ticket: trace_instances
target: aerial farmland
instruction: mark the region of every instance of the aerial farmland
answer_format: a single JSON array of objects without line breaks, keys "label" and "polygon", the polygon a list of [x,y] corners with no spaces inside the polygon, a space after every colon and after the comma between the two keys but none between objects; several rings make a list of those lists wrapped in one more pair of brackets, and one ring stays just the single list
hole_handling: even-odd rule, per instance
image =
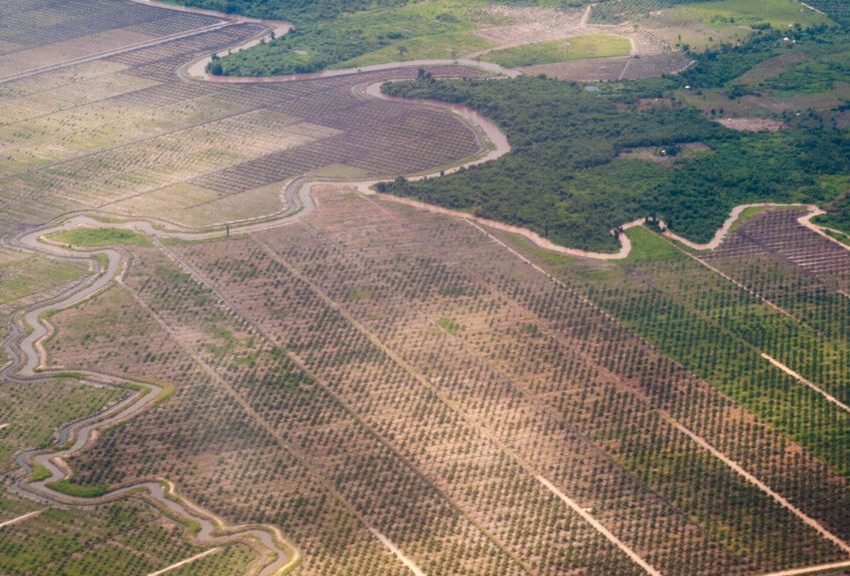
[{"label": "aerial farmland", "polygon": [[850,112],[848,105],[850,13],[840,2],[782,0],[424,1],[15,0],[0,7],[0,574],[12,576],[385,576],[850,576]]}]

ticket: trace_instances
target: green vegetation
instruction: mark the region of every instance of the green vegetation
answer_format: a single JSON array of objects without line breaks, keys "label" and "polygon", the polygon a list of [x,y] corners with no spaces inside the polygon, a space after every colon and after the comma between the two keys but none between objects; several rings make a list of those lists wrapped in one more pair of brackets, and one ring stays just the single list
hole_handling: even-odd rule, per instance
[{"label": "green vegetation", "polygon": [[51,475],[50,471],[43,465],[38,463],[34,463],[32,467],[30,478],[31,481],[36,482],[42,481],[48,479]]},{"label": "green vegetation", "polygon": [[662,260],[674,258],[678,255],[677,249],[670,243],[643,226],[639,226],[630,229],[625,232],[632,243],[632,249],[625,261],[631,263]]},{"label": "green vegetation", "polygon": [[486,49],[490,42],[471,34],[479,26],[496,24],[496,20],[483,10],[488,4],[481,0],[466,1],[456,0],[435,0],[404,5],[399,1],[389,6],[361,12],[340,14],[334,18],[312,22],[309,26],[299,27],[272,42],[216,60],[209,67],[215,74],[257,76],[315,72],[327,68],[345,68],[394,61],[427,58],[456,58],[468,51]]},{"label": "green vegetation", "polygon": [[299,25],[324,20],[336,18],[342,14],[405,5],[410,0],[284,0],[273,2],[265,0],[168,0],[178,4],[214,10],[232,14],[240,14],[260,18],[286,20]]},{"label": "green vegetation", "polygon": [[812,221],[816,224],[832,228],[845,233],[850,234],[850,196],[843,196],[829,207],[826,214],[817,217]]},{"label": "green vegetation", "polygon": [[350,299],[355,300],[360,300],[373,298],[375,295],[374,289],[370,288],[359,288],[351,291],[350,294]]},{"label": "green vegetation", "polygon": [[[0,540],[0,573],[7,575],[39,575],[87,576],[102,575],[144,576],[199,553],[202,549],[192,545],[185,539],[183,528],[166,521],[142,501],[128,499],[117,503],[78,510],[50,508],[25,522],[3,529],[3,536]],[[221,552],[168,573],[186,576],[241,576],[255,555],[244,543],[225,547]],[[29,511],[28,503],[20,500],[0,497],[0,514],[7,510],[16,515]]]},{"label": "green vegetation", "polygon": [[148,241],[144,236],[131,230],[112,228],[76,228],[71,230],[57,232],[49,235],[48,239],[54,242],[79,247],[87,248],[117,245],[145,245]]},{"label": "green vegetation", "polygon": [[[250,49],[214,59],[208,68],[212,74],[256,76],[308,73],[326,69],[368,66],[373,64],[420,59],[456,59],[467,53],[484,50],[492,46],[491,42],[474,34],[474,30],[506,23],[505,19],[494,16],[485,9],[491,4],[506,4],[559,6],[569,4],[555,0],[436,0],[419,1],[399,0],[357,0],[337,2],[290,2],[275,4],[256,1],[186,0],[186,4],[269,18],[287,19],[297,26],[286,35]],[[601,53],[607,51],[620,52],[621,47],[611,45],[610,40],[600,38],[595,41],[587,40],[576,50]]]},{"label": "green vegetation", "polygon": [[728,24],[757,26],[767,24],[773,27],[785,29],[794,24],[798,24],[805,27],[828,23],[828,19],[814,11],[802,7],[800,3],[795,0],[716,0],[707,2],[689,3],[679,9],[690,17],[697,17],[702,21],[711,24],[719,25]]},{"label": "green vegetation", "polygon": [[49,483],[50,488],[67,495],[84,498],[95,498],[103,495],[108,491],[108,487],[103,485],[83,485],[75,484],[71,479],[64,479]]},{"label": "green vegetation", "polygon": [[[846,82],[850,74],[850,65],[848,59],[850,52],[846,44],[847,36],[831,36],[831,42],[826,46],[819,47],[812,61],[804,62],[795,65],[764,81],[761,85],[765,88],[782,93],[821,93],[833,90],[836,82]],[[833,50],[824,49],[828,47]]]},{"label": "green vegetation", "polygon": [[459,333],[460,329],[459,325],[455,321],[450,318],[446,317],[441,317],[437,322],[439,327],[448,333],[452,335],[456,335]]},{"label": "green vegetation", "polygon": [[68,422],[101,411],[105,406],[124,398],[126,391],[110,388],[96,388],[82,384],[72,379],[63,378],[54,380],[35,382],[22,386],[5,383],[0,383],[0,424],[11,424],[0,432],[0,469],[12,464],[11,456],[15,451],[27,448],[45,448],[54,445],[54,431]]},{"label": "green vegetation", "polygon": [[15,254],[4,260],[5,251],[0,251],[0,304],[10,304],[45,290],[59,287],[81,277],[85,271],[85,267],[77,263],[54,260],[39,256],[22,256]]},{"label": "green vegetation", "polygon": [[[785,28],[795,23],[804,26],[815,25],[829,20],[815,11],[803,7],[795,0],[654,0],[650,3],[646,0],[604,0],[595,6],[593,13],[593,21],[603,23],[621,23],[627,20],[638,20],[652,12],[661,13],[670,24],[676,25],[692,23],[700,23],[718,30],[736,26],[751,26],[757,29],[767,25]],[[839,20],[840,16],[829,10],[825,11]],[[842,0],[821,0],[821,4]],[[818,1],[811,4],[817,7]]]},{"label": "green vegetation", "polygon": [[607,264],[591,263],[559,268],[558,273],[566,282],[577,287],[625,326],[646,338],[663,352],[733,398],[736,402],[816,453],[846,476],[850,476],[850,418],[823,398],[762,358],[761,352],[769,354],[843,399],[848,399],[848,390],[844,384],[845,340],[826,338],[818,331],[787,317],[698,263],[646,228],[637,228],[629,231],[640,254],[624,262]]},{"label": "green vegetation", "polygon": [[771,30],[762,31],[751,36],[748,41],[736,46],[725,44],[698,56],[695,64],[683,74],[684,82],[694,89],[699,89],[723,87],[739,77],[759,63],[776,56],[804,51],[824,43],[845,42],[846,38],[840,30],[819,26],[805,29]]},{"label": "green vegetation", "polygon": [[[850,134],[809,125],[776,133],[736,133],[701,117],[696,110],[681,107],[644,109],[635,103],[635,92],[587,92],[582,85],[523,77],[504,81],[471,80],[442,82],[422,80],[385,85],[385,92],[395,96],[430,98],[466,105],[495,120],[507,134],[514,150],[503,158],[444,177],[413,182],[402,179],[379,186],[382,191],[418,199],[531,229],[563,245],[599,250],[614,250],[618,245],[609,230],[635,218],[658,215],[676,232],[697,241],[708,241],[735,205],[764,201],[793,202],[819,202],[829,200],[835,188],[822,185],[825,176],[838,176],[850,170]],[[710,145],[711,153],[676,158],[671,167],[617,156],[626,149],[649,146],[667,146],[696,141]],[[645,94],[655,93],[658,83],[645,83],[634,89]]]},{"label": "green vegetation", "polygon": [[628,55],[632,49],[629,39],[608,34],[595,34],[565,39],[538,43],[490,52],[481,57],[481,60],[492,62],[508,67],[518,67],[574,60]]}]

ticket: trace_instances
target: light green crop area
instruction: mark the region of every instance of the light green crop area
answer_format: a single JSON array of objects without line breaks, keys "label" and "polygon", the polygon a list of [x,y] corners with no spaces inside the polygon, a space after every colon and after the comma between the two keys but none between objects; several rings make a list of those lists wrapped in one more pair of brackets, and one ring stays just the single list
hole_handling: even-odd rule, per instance
[{"label": "light green crop area", "polygon": [[608,34],[594,34],[566,39],[542,42],[495,51],[482,56],[481,60],[492,62],[509,67],[518,67],[575,60],[629,55],[631,51],[631,42],[626,38]]},{"label": "light green crop area", "polygon": [[48,239],[55,242],[80,247],[98,247],[122,244],[127,245],[143,245],[148,242],[143,235],[129,230],[113,228],[78,228],[70,230],[58,232],[49,235]]},{"label": "light green crop area", "polygon": [[[0,574],[87,576],[119,574],[126,576],[144,576],[164,569],[204,551],[186,540],[183,528],[171,522],[164,522],[159,515],[141,501],[129,499],[104,506],[82,510],[46,508],[41,513],[15,525],[3,529],[3,536],[0,540]],[[255,555],[247,545],[239,543],[227,546],[216,553],[192,563],[170,570],[169,574],[188,576],[241,576]],[[8,519],[34,510],[31,504],[11,496],[0,496],[0,518]]]},{"label": "light green crop area", "polygon": [[710,25],[751,25],[763,23],[767,23],[776,28],[786,28],[791,25],[798,24],[805,26],[811,26],[829,22],[828,18],[804,6],[795,0],[720,0],[684,5],[674,10],[690,17],[695,17]]},{"label": "light green crop area", "polygon": [[0,425],[7,424],[0,432],[0,469],[11,464],[11,455],[17,450],[28,448],[46,448],[54,443],[53,432],[62,425],[75,419],[99,412],[106,406],[123,398],[127,394],[123,390],[90,387],[71,379],[57,379],[57,380],[33,382],[24,386],[10,383],[0,383]]},{"label": "light green crop area", "polygon": [[81,276],[85,273],[85,265],[61,261],[33,255],[13,253],[0,249],[0,305],[12,303],[42,291],[60,287]]}]

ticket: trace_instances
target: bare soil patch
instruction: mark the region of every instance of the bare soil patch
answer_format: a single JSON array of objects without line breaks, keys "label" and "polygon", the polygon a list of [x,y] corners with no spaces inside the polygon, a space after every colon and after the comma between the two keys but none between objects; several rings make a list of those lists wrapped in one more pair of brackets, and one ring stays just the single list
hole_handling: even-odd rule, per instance
[{"label": "bare soil patch", "polygon": [[753,132],[764,132],[762,131],[775,132],[781,130],[784,126],[784,122],[769,118],[750,117],[748,118],[734,118],[730,117],[716,120],[725,127],[738,131]]}]

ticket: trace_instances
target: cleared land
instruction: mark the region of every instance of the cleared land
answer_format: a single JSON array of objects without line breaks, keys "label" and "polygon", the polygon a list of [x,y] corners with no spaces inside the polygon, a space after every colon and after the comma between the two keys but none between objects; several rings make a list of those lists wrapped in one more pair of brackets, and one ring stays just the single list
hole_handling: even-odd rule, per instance
[{"label": "cleared land", "polygon": [[628,39],[611,35],[597,34],[598,35],[579,36],[568,39],[538,43],[490,52],[481,58],[486,61],[494,62],[507,67],[519,67],[565,61],[622,56],[628,56],[631,50],[631,44]]},{"label": "cleared land", "polygon": [[[133,247],[136,262],[125,287],[55,317],[60,332],[51,348],[55,361],[102,365],[107,371],[163,375],[179,384],[173,400],[135,420],[131,428],[105,434],[100,443],[74,463],[83,482],[110,483],[164,473],[234,521],[258,520],[282,524],[305,551],[305,574],[381,561],[388,573],[403,572],[372,532],[376,530],[425,573],[503,572],[563,573],[581,566],[593,573],[644,573],[606,533],[663,574],[757,574],[842,560],[843,552],[776,500],[778,494],[840,539],[847,537],[840,501],[848,496],[839,439],[827,450],[796,434],[793,423],[830,422],[841,415],[791,379],[782,390],[769,382],[784,378],[779,369],[764,385],[765,402],[750,400],[711,373],[699,378],[699,357],[670,352],[684,367],[579,296],[584,287],[557,284],[473,226],[440,216],[329,190],[305,222],[226,242],[170,246],[168,253],[183,263],[179,268],[153,247]],[[82,347],[78,329],[117,309],[127,316],[115,325],[147,326],[147,335],[133,340],[120,329],[94,347]],[[623,267],[565,259],[564,270],[601,281]],[[810,399],[790,427],[772,411],[787,405],[766,398],[779,393]],[[739,289],[682,254],[680,258],[702,274],[693,281],[735,294]],[[471,559],[442,553],[471,538],[489,544]],[[344,526],[360,536],[342,545],[327,538]],[[561,498],[563,493],[606,530],[597,530]],[[803,369],[785,350],[765,348],[789,365]],[[640,261],[670,267],[650,249]],[[769,374],[772,364],[759,358],[751,370]],[[724,455],[753,476],[743,477],[716,454]],[[714,325],[698,316],[699,333]],[[293,501],[304,501],[306,510],[292,510]],[[670,549],[650,543],[676,542]]]},{"label": "cleared land", "polygon": [[[326,184],[313,189],[316,207],[283,224],[218,238],[167,239],[150,225],[146,237],[112,222],[47,235],[56,244],[86,251],[116,245],[105,257],[117,279],[109,289],[48,317],[56,333],[45,343],[48,369],[92,371],[121,380],[159,382],[148,408],[91,437],[53,487],[95,497],[115,488],[167,477],[187,499],[174,506],[192,512],[194,502],[233,525],[277,527],[302,553],[297,574],[323,576],[356,574],[409,575],[764,576],[846,565],[850,543],[850,422],[848,285],[850,257],[845,249],[796,222],[797,210],[751,212],[715,253],[695,254],[642,226],[627,230],[634,249],[624,261],[600,261],[546,253],[507,233],[362,193],[356,186]],[[3,236],[77,209],[149,220],[166,227],[202,227],[298,209],[280,205],[283,185],[299,177],[321,174],[361,180],[449,168],[481,150],[480,134],[450,113],[416,104],[371,100],[362,89],[379,81],[416,75],[411,68],[286,83],[239,84],[192,82],[174,75],[180,65],[256,35],[258,26],[243,22],[0,84],[0,110],[11,112],[0,134],[12,140],[0,156]],[[199,531],[197,520],[179,527],[134,498],[68,511],[43,506],[4,495],[0,509],[0,538],[0,573],[241,575],[258,556],[244,544],[202,549],[187,542],[183,528]],[[56,425],[117,400],[122,393],[65,379],[3,382],[0,392],[0,450],[47,444]],[[48,267],[16,301],[39,301],[60,289],[66,278]],[[57,478],[44,454],[31,472],[34,485]],[[433,68],[437,76],[480,75],[466,67]]]}]

